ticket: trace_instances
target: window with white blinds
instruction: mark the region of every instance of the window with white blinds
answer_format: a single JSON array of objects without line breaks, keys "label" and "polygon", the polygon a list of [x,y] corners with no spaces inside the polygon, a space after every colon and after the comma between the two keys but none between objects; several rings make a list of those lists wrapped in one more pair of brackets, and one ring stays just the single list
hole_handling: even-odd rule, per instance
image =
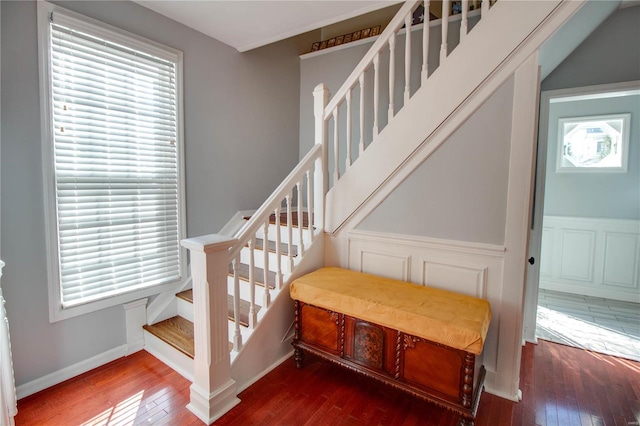
[{"label": "window with white blinds", "polygon": [[101,27],[92,28],[92,23],[54,12],[49,17],[49,95],[51,148],[54,183],[57,249],[58,253],[59,303],[66,308],[180,280],[182,275],[182,256],[180,246],[182,225],[179,123],[179,58],[173,51],[163,52],[154,44],[147,47],[137,38],[129,40],[121,32],[113,33]]}]

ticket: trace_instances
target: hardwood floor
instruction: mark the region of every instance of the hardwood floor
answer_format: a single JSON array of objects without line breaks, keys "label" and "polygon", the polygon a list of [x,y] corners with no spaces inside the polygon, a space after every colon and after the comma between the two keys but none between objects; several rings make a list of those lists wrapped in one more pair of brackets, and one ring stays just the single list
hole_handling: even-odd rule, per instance
[{"label": "hardwood floor", "polygon": [[[476,422],[478,426],[578,425],[631,426],[640,424],[640,363],[594,353],[541,340],[538,345],[527,344],[523,349],[521,376],[522,402],[517,404],[486,393],[482,396]],[[288,360],[254,385],[240,394],[241,403],[214,424],[221,425],[421,425],[455,426],[458,416],[399,391],[308,355],[303,370],[296,369],[292,360]],[[146,352],[142,351],[111,363],[19,401],[16,425],[124,425],[143,424],[166,425],[202,425],[200,421],[185,408],[189,398],[189,382]]]}]

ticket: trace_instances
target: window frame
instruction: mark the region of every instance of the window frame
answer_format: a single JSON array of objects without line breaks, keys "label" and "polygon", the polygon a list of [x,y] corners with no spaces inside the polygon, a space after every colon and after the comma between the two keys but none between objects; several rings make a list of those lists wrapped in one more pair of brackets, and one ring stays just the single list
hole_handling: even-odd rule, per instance
[{"label": "window frame", "polygon": [[72,22],[75,28],[133,49],[142,51],[175,62],[176,66],[176,106],[177,114],[176,133],[178,181],[178,242],[186,237],[185,173],[184,166],[183,83],[183,55],[180,51],[47,2],[39,1],[37,5],[38,49],[41,119],[41,130],[46,253],[47,263],[47,277],[49,312],[49,322],[54,322],[85,314],[164,292],[174,290],[181,286],[188,278],[186,249],[179,247],[179,258],[180,278],[176,281],[124,292],[120,294],[69,307],[63,307],[60,274],[55,172],[52,119],[51,66],[51,39],[50,24],[52,13]]}]

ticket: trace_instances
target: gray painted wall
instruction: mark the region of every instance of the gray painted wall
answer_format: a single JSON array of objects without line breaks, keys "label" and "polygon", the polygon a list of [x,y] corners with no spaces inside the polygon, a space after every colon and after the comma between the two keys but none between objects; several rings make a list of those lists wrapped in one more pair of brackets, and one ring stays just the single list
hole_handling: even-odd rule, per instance
[{"label": "gray painted wall", "polygon": [[560,64],[542,83],[542,90],[547,90],[576,87],[636,80],[640,80],[640,6],[618,9]]},{"label": "gray painted wall", "polygon": [[359,225],[357,229],[502,245],[504,240],[513,95],[513,79],[506,82],[442,145],[420,166],[379,206]]},{"label": "gray painted wall", "polygon": [[[640,139],[639,108],[638,96],[605,101],[573,102],[566,104],[552,104],[550,110],[549,135],[545,192],[545,214],[587,217],[640,219]],[[542,82],[542,90],[561,89],[629,81],[640,80],[640,5],[617,10],[598,28]],[[555,174],[555,165],[557,129],[557,118],[595,114],[607,112],[632,112],[629,166],[628,172],[624,174]]]},{"label": "gray painted wall", "polygon": [[[548,136],[544,214],[549,215],[602,218],[631,219],[636,220],[640,219],[640,95],[557,103],[549,104],[549,131]],[[557,173],[556,169],[558,134],[558,119],[563,118],[596,115],[616,114],[619,113],[631,113],[628,166],[627,172]]]},{"label": "gray painted wall", "polygon": [[[297,40],[289,40],[242,54],[228,46],[131,2],[60,2],[63,6],[123,29],[184,51],[185,142],[188,236],[217,232],[236,211],[258,207],[298,161],[299,103],[299,62]],[[43,184],[41,155],[36,13],[36,1],[1,2],[1,49],[2,125],[1,129],[2,255],[7,264],[2,281],[11,328],[16,384],[20,385],[125,344],[124,309],[118,306],[52,324],[48,320],[46,256],[44,241]]]}]

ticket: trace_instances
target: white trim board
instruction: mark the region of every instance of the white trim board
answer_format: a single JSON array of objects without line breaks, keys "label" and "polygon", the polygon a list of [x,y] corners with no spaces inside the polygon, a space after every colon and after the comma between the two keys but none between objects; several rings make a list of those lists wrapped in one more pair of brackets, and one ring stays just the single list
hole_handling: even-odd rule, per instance
[{"label": "white trim board", "polygon": [[17,398],[21,399],[28,396],[72,378],[125,356],[127,351],[127,345],[125,344],[64,368],[32,381],[21,385],[17,387]]}]

